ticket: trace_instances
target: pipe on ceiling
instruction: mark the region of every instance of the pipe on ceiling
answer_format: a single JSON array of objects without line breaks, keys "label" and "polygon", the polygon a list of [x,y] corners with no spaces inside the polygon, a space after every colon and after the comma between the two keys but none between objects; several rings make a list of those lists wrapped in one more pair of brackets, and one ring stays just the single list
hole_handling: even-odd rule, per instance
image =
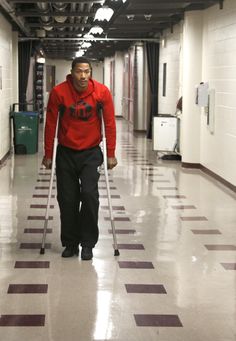
[{"label": "pipe on ceiling", "polygon": [[1,0],[1,6],[7,13],[21,30],[23,32],[28,36],[30,35],[30,31],[29,29],[25,27],[25,23],[23,19],[15,16],[15,9],[5,0]]}]

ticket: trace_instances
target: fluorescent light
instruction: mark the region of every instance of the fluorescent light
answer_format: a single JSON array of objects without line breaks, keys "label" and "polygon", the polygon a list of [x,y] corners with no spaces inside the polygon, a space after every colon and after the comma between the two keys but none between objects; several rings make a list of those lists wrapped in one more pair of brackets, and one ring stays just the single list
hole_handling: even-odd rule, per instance
[{"label": "fluorescent light", "polygon": [[78,51],[77,51],[75,55],[77,56],[75,57],[80,57],[84,55],[85,51],[84,50],[80,50]]},{"label": "fluorescent light", "polygon": [[110,8],[106,6],[102,6],[104,7],[99,8],[96,13],[95,15],[94,22],[95,20],[102,21],[106,21],[104,20],[108,21],[110,20],[114,12],[113,9]]},{"label": "fluorescent light", "polygon": [[93,26],[90,30],[88,34],[90,35],[93,34],[102,34],[103,32],[103,28],[97,25],[95,26]]},{"label": "fluorescent light", "polygon": [[81,46],[82,49],[86,49],[90,47],[92,44],[89,42],[83,42]]}]

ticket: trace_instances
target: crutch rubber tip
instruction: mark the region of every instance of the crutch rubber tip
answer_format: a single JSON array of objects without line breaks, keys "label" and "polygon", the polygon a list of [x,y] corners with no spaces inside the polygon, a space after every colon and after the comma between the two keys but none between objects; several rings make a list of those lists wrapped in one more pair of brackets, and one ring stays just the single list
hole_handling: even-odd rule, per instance
[{"label": "crutch rubber tip", "polygon": [[45,253],[45,249],[43,248],[40,249],[40,254],[44,254]]},{"label": "crutch rubber tip", "polygon": [[119,250],[117,249],[115,250],[114,251],[114,256],[119,256],[120,254]]}]

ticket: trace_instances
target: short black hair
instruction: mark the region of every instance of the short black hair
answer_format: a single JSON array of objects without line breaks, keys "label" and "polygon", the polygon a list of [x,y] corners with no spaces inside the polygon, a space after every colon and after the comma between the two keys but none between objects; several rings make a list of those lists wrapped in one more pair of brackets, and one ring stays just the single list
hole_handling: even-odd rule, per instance
[{"label": "short black hair", "polygon": [[89,64],[90,69],[92,69],[92,66],[90,60],[84,57],[76,57],[72,62],[72,70],[76,65],[77,64],[84,63]]}]

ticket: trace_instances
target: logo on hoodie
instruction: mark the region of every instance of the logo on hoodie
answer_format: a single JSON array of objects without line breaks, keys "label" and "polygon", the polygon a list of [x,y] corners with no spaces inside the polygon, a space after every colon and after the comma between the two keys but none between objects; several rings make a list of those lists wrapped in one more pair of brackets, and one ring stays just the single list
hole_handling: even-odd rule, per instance
[{"label": "logo on hoodie", "polygon": [[69,112],[70,116],[74,118],[79,120],[88,121],[89,119],[92,115],[92,106],[84,101],[82,99],[75,104],[72,104],[69,108]]}]

